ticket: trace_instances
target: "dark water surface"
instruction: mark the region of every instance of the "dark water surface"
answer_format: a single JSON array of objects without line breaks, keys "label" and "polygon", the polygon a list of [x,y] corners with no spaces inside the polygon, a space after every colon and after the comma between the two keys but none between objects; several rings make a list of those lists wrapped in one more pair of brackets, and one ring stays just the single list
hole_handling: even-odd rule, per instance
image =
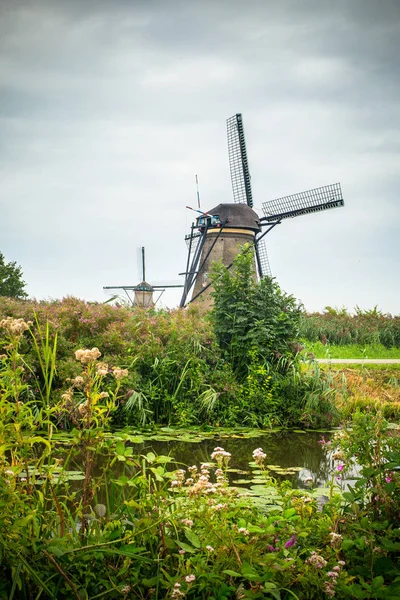
[{"label": "dark water surface", "polygon": [[[140,454],[146,454],[151,451],[158,455],[167,455],[173,457],[177,463],[176,468],[182,468],[193,465],[199,465],[204,462],[211,462],[211,454],[216,446],[222,447],[232,455],[229,465],[230,470],[229,475],[231,484],[245,485],[244,480],[249,480],[253,477],[249,463],[253,460],[252,453],[255,449],[261,447],[268,456],[264,464],[269,465],[269,474],[279,480],[288,479],[297,488],[323,487],[331,478],[334,467],[331,455],[326,446],[319,442],[323,434],[327,441],[331,438],[332,434],[328,432],[312,432],[272,431],[263,433],[259,437],[246,438],[235,434],[210,437],[196,442],[172,440],[159,440],[149,439],[140,444],[134,444],[135,450]],[[176,466],[172,463],[171,468]],[[309,478],[313,480],[307,482]]]}]

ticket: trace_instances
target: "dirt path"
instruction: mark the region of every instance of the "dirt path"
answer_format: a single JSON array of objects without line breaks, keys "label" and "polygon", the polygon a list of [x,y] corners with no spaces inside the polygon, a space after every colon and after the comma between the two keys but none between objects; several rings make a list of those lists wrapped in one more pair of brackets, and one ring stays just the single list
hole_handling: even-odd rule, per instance
[{"label": "dirt path", "polygon": [[344,359],[334,358],[329,359],[316,359],[317,362],[323,364],[367,364],[365,365],[372,364],[400,364],[400,359],[351,359],[348,358]]}]

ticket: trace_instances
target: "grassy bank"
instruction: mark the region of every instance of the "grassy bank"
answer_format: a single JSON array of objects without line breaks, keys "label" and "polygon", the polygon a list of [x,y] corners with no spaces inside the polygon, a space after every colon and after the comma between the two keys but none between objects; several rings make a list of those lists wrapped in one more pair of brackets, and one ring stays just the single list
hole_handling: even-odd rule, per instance
[{"label": "grassy bank", "polygon": [[[23,320],[7,319],[2,324],[7,340],[0,364],[0,503],[3,517],[0,521],[0,599],[5,600],[113,598],[219,600],[255,599],[300,600],[375,598],[394,600],[400,593],[400,569],[399,560],[400,480],[396,467],[400,459],[400,439],[377,410],[373,419],[369,411],[354,413],[351,430],[341,429],[333,441],[319,440],[332,463],[331,485],[324,490],[313,490],[313,480],[306,479],[304,490],[292,490],[289,483],[277,484],[268,466],[268,457],[262,448],[255,448],[249,467],[254,485],[248,491],[229,486],[228,472],[231,455],[218,445],[203,464],[170,468],[174,457],[134,453],[132,433],[121,431],[107,436],[130,372],[120,367],[106,367],[97,348],[77,350],[75,356],[77,372],[57,402],[51,389],[57,370],[57,346],[48,329],[33,332]],[[74,427],[67,437],[54,439],[54,419],[67,410]],[[354,479],[354,455],[357,459],[357,480],[353,488],[341,490],[341,479],[346,472]],[[39,362],[34,373],[23,351],[30,330],[33,348],[26,347]],[[29,378],[33,373],[38,388],[36,394]]]},{"label": "grassy bank", "polygon": [[391,358],[400,359],[400,347],[395,347],[387,348],[382,344],[350,344],[338,345],[323,343],[319,341],[315,342],[310,342],[306,340],[302,340],[304,348],[303,355],[311,354],[318,358],[346,358],[363,359],[389,359]]}]

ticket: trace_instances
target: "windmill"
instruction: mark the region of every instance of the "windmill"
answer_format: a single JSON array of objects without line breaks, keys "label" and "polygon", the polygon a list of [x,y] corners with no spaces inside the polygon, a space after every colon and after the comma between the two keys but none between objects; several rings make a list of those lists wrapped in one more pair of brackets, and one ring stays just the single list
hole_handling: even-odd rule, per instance
[{"label": "windmill", "polygon": [[[130,285],[116,286],[103,286],[103,290],[123,290],[125,293],[130,303],[135,306],[140,306],[144,308],[150,308],[154,306],[167,288],[174,288],[183,287],[183,284],[177,284],[155,285],[149,284],[146,280],[145,255],[145,247],[139,248],[138,261],[141,282],[135,286]],[[158,291],[159,293],[158,297],[154,301],[153,294]],[[114,298],[118,297],[119,291],[114,296]],[[134,293],[132,298],[132,292]]]},{"label": "windmill", "polygon": [[185,306],[190,293],[193,287],[191,302],[195,301],[202,296],[207,307],[211,304],[211,286],[208,275],[212,262],[221,260],[229,269],[239,251],[239,246],[248,243],[254,252],[254,274],[260,278],[272,276],[265,241],[265,235],[285,219],[344,206],[340,184],[336,183],[268,201],[262,204],[263,217],[259,217],[253,209],[253,200],[249,167],[244,132],[242,114],[237,114],[227,119],[227,130],[228,152],[234,203],[222,203],[207,212],[196,210],[200,215],[192,225],[190,233],[185,237],[188,247],[188,252],[183,293],[180,306]]}]

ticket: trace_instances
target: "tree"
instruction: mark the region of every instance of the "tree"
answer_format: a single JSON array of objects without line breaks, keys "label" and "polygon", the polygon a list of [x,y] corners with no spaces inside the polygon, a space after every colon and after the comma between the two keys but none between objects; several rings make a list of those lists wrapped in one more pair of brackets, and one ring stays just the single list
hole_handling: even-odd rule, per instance
[{"label": "tree", "polygon": [[18,298],[22,299],[27,297],[27,294],[24,289],[26,285],[22,278],[23,275],[21,266],[17,265],[15,261],[7,263],[3,254],[0,251],[0,296],[4,296]]},{"label": "tree", "polygon": [[300,310],[294,297],[283,292],[274,280],[267,277],[258,282],[254,279],[254,257],[250,247],[246,245],[234,261],[232,269],[227,269],[223,264],[215,264],[212,276],[214,304],[212,315],[214,329],[219,345],[239,376],[246,376],[250,356],[254,357],[254,353],[263,361],[273,363],[283,356],[293,359],[298,349]]}]

